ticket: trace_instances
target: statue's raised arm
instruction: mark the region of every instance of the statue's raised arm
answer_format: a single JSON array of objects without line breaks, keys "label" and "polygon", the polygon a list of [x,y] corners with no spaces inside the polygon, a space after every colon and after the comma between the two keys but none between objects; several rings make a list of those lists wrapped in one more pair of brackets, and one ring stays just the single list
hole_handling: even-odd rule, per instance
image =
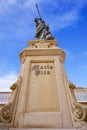
[{"label": "statue's raised arm", "polygon": [[35,37],[38,39],[44,39],[49,40],[54,39],[54,38],[49,30],[49,26],[46,25],[45,22],[41,17],[37,4],[36,5],[36,6],[38,13],[40,17],[41,18],[35,18],[34,21],[36,24],[36,32]]}]

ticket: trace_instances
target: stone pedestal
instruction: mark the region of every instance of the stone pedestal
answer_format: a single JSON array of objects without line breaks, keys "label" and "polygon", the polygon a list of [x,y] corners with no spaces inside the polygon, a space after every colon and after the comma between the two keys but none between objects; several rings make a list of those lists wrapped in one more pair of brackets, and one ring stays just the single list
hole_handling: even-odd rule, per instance
[{"label": "stone pedestal", "polygon": [[72,127],[72,118],[70,112],[69,104],[67,94],[66,85],[64,81],[65,76],[64,65],[63,67],[65,56],[65,52],[61,49],[57,47],[57,41],[53,40],[42,40],[40,41],[36,40],[34,41],[29,41],[29,47],[23,50],[20,55],[22,66],[20,76],[22,77],[22,81],[20,89],[20,92],[17,101],[15,115],[13,122],[14,122],[14,127],[42,127],[59,128],[63,128],[61,127],[67,128]]},{"label": "stone pedestal", "polygon": [[29,41],[29,46],[20,53],[20,57],[22,65],[19,77],[17,81],[11,88],[15,93],[13,97],[13,101],[11,101],[15,104],[11,122],[9,128],[9,130],[32,130],[30,129],[37,130],[43,129],[45,130],[49,129],[66,130],[66,129],[73,130],[77,130],[77,128],[81,127],[82,122],[80,122],[86,118],[86,116],[82,117],[81,113],[79,117],[83,119],[81,120],[81,119],[76,122],[73,118],[72,109],[72,105],[74,101],[72,96],[70,92],[70,83],[67,78],[66,75],[64,68],[64,65],[65,53],[61,48],[57,47],[57,41],[55,40],[35,40],[33,41]]}]

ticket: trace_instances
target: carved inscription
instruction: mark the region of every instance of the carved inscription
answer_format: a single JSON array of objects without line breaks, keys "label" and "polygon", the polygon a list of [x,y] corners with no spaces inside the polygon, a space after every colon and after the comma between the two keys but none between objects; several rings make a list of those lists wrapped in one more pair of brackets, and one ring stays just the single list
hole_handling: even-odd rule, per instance
[{"label": "carved inscription", "polygon": [[53,65],[48,65],[50,64],[44,65],[36,65],[38,64],[32,66],[32,70],[35,71],[35,75],[39,76],[40,75],[50,75],[51,73],[51,69],[53,69]]}]

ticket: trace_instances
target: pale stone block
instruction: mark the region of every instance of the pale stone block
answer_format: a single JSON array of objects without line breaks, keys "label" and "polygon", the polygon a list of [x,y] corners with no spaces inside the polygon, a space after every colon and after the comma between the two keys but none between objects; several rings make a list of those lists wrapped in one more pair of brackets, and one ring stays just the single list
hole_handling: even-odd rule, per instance
[{"label": "pale stone block", "polygon": [[0,128],[0,130],[9,130],[9,128]]},{"label": "pale stone block", "polygon": [[59,105],[57,89],[55,76],[54,63],[48,62],[49,63],[43,62],[41,64],[41,60],[40,62],[38,61],[37,63],[33,63],[33,62],[32,60],[31,67],[30,80],[28,92],[27,105],[26,110],[27,114],[29,112],[50,112],[55,111],[53,112],[59,111]]},{"label": "pale stone block", "polygon": [[[54,129],[56,128],[11,128],[8,130],[82,130],[78,128],[79,129],[75,128],[65,128],[67,129],[61,128],[62,129],[58,128]],[[83,130],[87,130],[87,129],[83,129]]]},{"label": "pale stone block", "polygon": [[24,119],[23,126],[26,127],[37,127],[35,128],[40,127],[48,127],[52,128],[50,127],[58,128],[62,128],[61,115],[61,113],[59,112],[36,112],[34,113],[25,113],[24,115]]},{"label": "pale stone block", "polygon": [[[18,88],[19,93],[17,99],[17,104],[16,102],[14,117],[12,122],[14,127],[20,127],[18,128],[9,128],[9,130],[51,130],[81,130],[78,128],[74,128],[75,126],[72,116],[71,106],[68,91],[69,90],[68,86],[64,80],[68,81],[67,77],[65,80],[65,73],[64,67],[65,53],[61,48],[57,47],[57,42],[54,40],[43,40],[37,41],[39,40],[29,41],[29,47],[25,49],[21,52],[20,57],[22,65],[20,75],[22,78],[22,83],[20,87],[21,88]],[[49,67],[52,66],[52,68]],[[58,129],[53,129],[56,128]]]}]

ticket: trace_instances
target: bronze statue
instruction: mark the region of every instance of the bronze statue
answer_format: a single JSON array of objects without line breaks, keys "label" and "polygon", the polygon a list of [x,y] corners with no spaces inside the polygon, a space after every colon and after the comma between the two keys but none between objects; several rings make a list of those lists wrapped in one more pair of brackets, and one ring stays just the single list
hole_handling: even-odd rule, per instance
[{"label": "bronze statue", "polygon": [[44,39],[49,40],[54,39],[54,38],[49,30],[49,26],[46,25],[45,22],[41,17],[38,7],[37,3],[36,6],[36,7],[40,18],[35,18],[34,21],[36,24],[36,33],[35,37],[38,39]]}]

